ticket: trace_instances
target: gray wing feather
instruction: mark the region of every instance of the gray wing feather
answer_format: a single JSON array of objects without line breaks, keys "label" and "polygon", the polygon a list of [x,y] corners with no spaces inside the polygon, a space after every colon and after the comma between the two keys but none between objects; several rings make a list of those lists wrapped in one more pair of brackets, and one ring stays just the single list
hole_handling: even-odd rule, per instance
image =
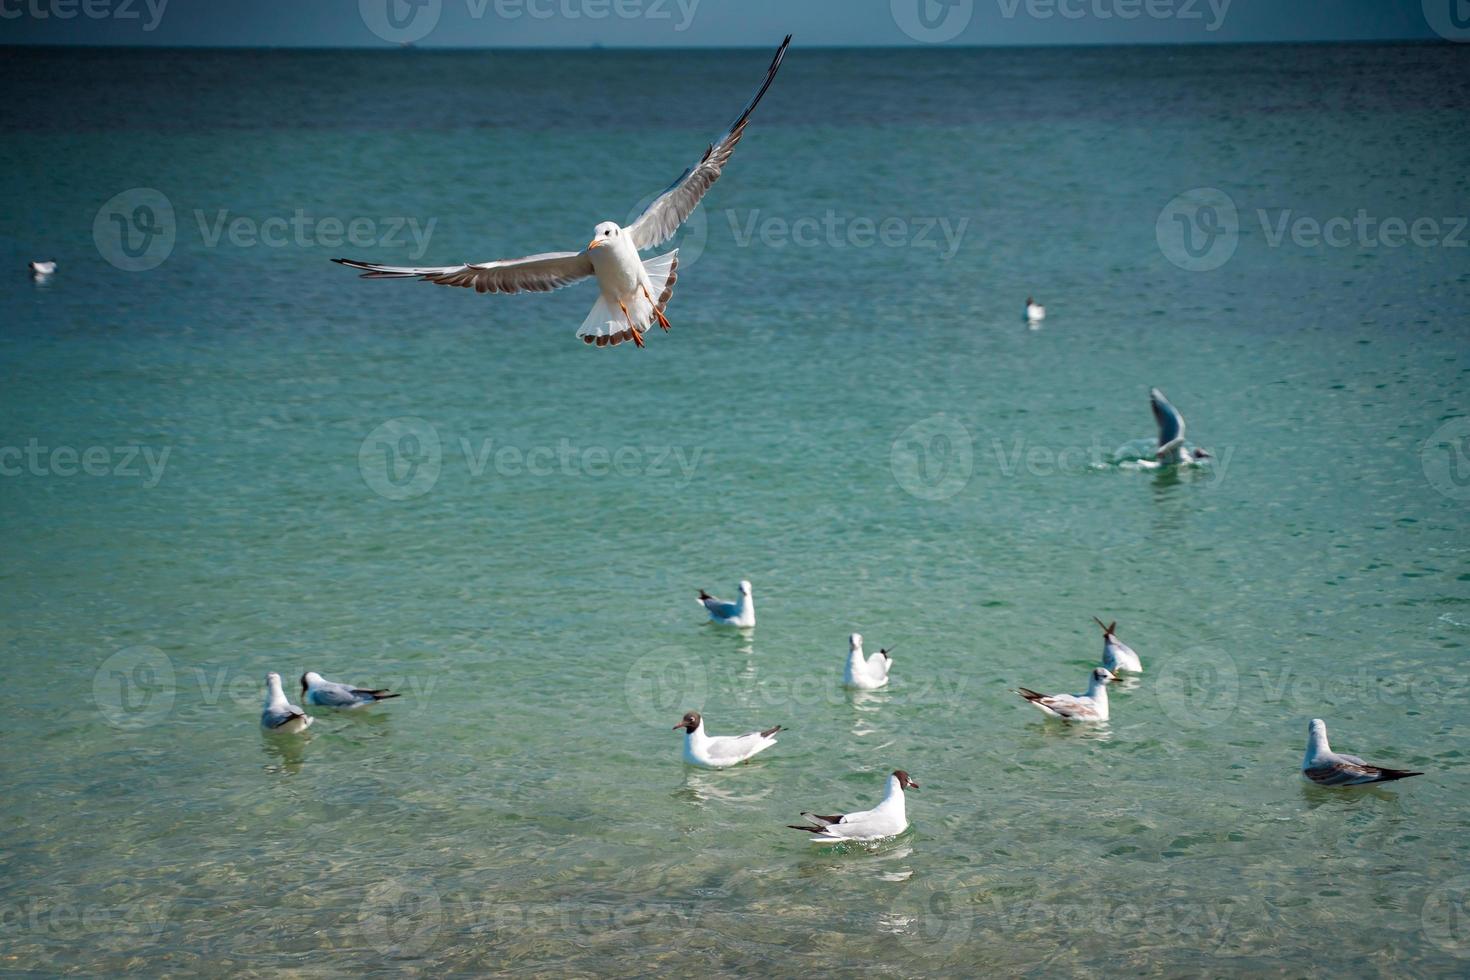
[{"label": "gray wing feather", "polygon": [[719,178],[735,147],[741,138],[748,119],[770,86],[783,61],[792,36],[787,35],[775,54],[760,89],[725,135],[709,146],[699,162],[688,169],[651,203],[648,207],[628,228],[638,249],[643,250],[655,247],[669,240],[693,211],[709,188]]},{"label": "gray wing feather", "polygon": [[332,259],[336,263],[363,271],[363,279],[417,279],[443,285],[472,288],[481,293],[514,293],[522,291],[547,292],[592,276],[594,272],[591,260],[585,252],[552,252],[512,259],[445,267],[406,267],[388,266],[345,259]]}]

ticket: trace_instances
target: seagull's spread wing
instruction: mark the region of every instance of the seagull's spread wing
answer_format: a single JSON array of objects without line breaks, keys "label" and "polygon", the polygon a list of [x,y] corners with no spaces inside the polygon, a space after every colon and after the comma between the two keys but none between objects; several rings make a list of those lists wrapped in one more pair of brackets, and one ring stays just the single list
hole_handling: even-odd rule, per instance
[{"label": "seagull's spread wing", "polygon": [[332,259],[337,263],[363,271],[363,279],[397,279],[414,278],[438,284],[473,288],[480,293],[514,293],[522,291],[547,292],[592,276],[594,272],[591,260],[585,251],[544,253],[520,258],[446,267],[406,267],[388,266],[345,259]]},{"label": "seagull's spread wing", "polygon": [[1158,445],[1160,449],[1171,448],[1178,442],[1182,442],[1185,430],[1185,423],[1182,417],[1161,391],[1155,388],[1151,390],[1151,406],[1159,431]]},{"label": "seagull's spread wing", "polygon": [[686,171],[649,205],[647,209],[628,227],[637,248],[643,250],[655,247],[669,240],[693,211],[709,188],[718,179],[743,133],[746,123],[778,72],[791,39],[788,34],[774,56],[761,87],[726,134],[708,147],[700,161]]}]

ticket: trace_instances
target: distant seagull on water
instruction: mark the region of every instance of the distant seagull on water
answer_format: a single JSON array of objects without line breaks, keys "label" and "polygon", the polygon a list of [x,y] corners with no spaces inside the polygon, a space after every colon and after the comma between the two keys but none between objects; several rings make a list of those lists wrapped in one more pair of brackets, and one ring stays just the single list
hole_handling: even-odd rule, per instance
[{"label": "distant seagull on water", "polygon": [[708,612],[711,621],[724,625],[746,628],[755,626],[755,616],[751,583],[743,579],[739,584],[740,597],[735,603],[719,599],[700,589],[698,601]]},{"label": "distant seagull on water", "polygon": [[[614,346],[631,339],[640,347],[644,346],[643,332],[656,322],[666,331],[671,327],[664,313],[677,278],[677,250],[643,261],[638,252],[656,247],[671,239],[724,169],[751,115],[777,74],[791,39],[789,34],[776,52],[761,87],[726,134],[707,148],[702,158],[653,201],[633,223],[624,228],[609,220],[596,225],[591,243],[581,252],[550,252],[514,259],[440,267],[397,267],[345,259],[332,260],[364,272],[363,278],[382,279],[414,278],[442,285],[473,287],[478,292],[550,291],[595,275],[601,295],[577,333],[588,345]],[[599,153],[642,158],[647,151],[610,131],[603,136]],[[660,99],[666,114],[680,103],[677,91]],[[599,155],[593,152],[581,162],[595,169]],[[614,120],[620,125],[630,120]]]},{"label": "distant seagull on water", "polygon": [[1026,688],[1019,688],[1016,693],[1048,715],[1071,721],[1086,722],[1108,721],[1109,711],[1107,684],[1117,678],[1107,668],[1099,667],[1092,670],[1089,687],[1085,693],[1076,695],[1061,694],[1045,695]]},{"label": "distant seagull on water", "polygon": [[863,649],[863,636],[859,633],[852,633],[849,639],[849,652],[844,671],[844,684],[849,687],[867,690],[877,689],[888,685],[891,664],[891,648],[884,648],[871,656],[865,657]]},{"label": "distant seagull on water", "polygon": [[690,764],[712,769],[723,769],[747,760],[777,743],[774,735],[783,730],[780,725],[738,736],[711,736],[705,733],[702,716],[692,711],[685,714],[681,722],[672,729],[685,731],[683,758]]},{"label": "distant seagull on water", "polygon": [[1158,445],[1155,455],[1159,466],[1189,465],[1211,457],[1204,449],[1189,450],[1184,443],[1185,422],[1182,416],[1157,387],[1150,389],[1151,407],[1159,430]]},{"label": "distant seagull on water", "polygon": [[1037,323],[1045,319],[1046,315],[1046,311],[1044,306],[1034,302],[1033,298],[1028,296],[1026,301],[1025,310],[1025,315],[1027,320],[1032,323]]},{"label": "distant seagull on water", "polygon": [[30,261],[28,265],[29,272],[33,279],[43,279],[55,273],[57,266],[56,261]]},{"label": "distant seagull on water", "polygon": [[802,825],[787,825],[792,829],[812,833],[810,840],[815,843],[830,843],[836,841],[870,841],[895,836],[907,829],[905,789],[919,789],[919,785],[903,770],[894,770],[887,779],[884,798],[877,806],[869,810],[845,814],[823,815],[807,812],[800,814],[810,823]]},{"label": "distant seagull on water", "polygon": [[1311,719],[1308,729],[1308,742],[1302,766],[1303,777],[1317,785],[1327,787],[1351,786],[1396,780],[1424,774],[1422,772],[1393,769],[1368,764],[1360,758],[1332,752],[1328,741],[1325,723],[1322,719]]},{"label": "distant seagull on water", "polygon": [[300,680],[303,704],[339,708],[353,708],[401,696],[386,689],[364,689],[326,680],[318,673],[309,670],[302,675]]},{"label": "distant seagull on water", "polygon": [[1115,637],[1116,620],[1105,625],[1098,617],[1093,617],[1095,622],[1104,630],[1104,643],[1103,666],[1115,674],[1121,671],[1136,674],[1143,673],[1140,657],[1131,648]]},{"label": "distant seagull on water", "polygon": [[281,675],[275,672],[271,672],[266,675],[267,691],[261,721],[262,728],[274,733],[291,734],[302,732],[312,724],[314,719],[303,712],[301,708],[290,703],[283,690]]}]

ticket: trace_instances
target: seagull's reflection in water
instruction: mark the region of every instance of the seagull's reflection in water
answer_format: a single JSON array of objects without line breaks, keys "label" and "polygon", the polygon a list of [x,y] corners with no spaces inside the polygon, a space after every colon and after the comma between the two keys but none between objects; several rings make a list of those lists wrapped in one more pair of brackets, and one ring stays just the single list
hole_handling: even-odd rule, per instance
[{"label": "seagull's reflection in water", "polygon": [[1044,737],[1056,738],[1061,737],[1105,742],[1112,740],[1112,733],[1108,722],[1092,722],[1082,723],[1047,717],[1034,724],[1033,728]]},{"label": "seagull's reflection in water", "polygon": [[726,770],[713,771],[697,769],[686,766],[685,784],[673,793],[674,797],[703,807],[711,803],[721,805],[754,803],[770,796],[774,788],[770,783],[758,784],[753,779],[741,783],[741,774],[753,771],[759,764],[753,761],[749,765],[741,764]]},{"label": "seagull's reflection in water", "polygon": [[814,878],[837,874],[858,874],[888,882],[900,883],[909,879],[915,872],[914,866],[906,863],[915,850],[910,842],[912,832],[912,828],[895,837],[869,842],[841,842],[830,844],[807,843],[814,850],[808,859],[798,862],[797,875],[806,878]]},{"label": "seagull's reflection in water", "polygon": [[1377,807],[1384,803],[1390,803],[1395,811],[1401,810],[1401,800],[1396,792],[1382,785],[1366,784],[1359,786],[1328,787],[1320,786],[1302,778],[1300,789],[1305,802],[1312,809],[1327,806],[1348,810],[1359,806],[1370,805]]},{"label": "seagull's reflection in water", "polygon": [[294,775],[300,771],[304,763],[308,747],[314,736],[309,729],[305,733],[289,735],[262,732],[262,749],[270,760],[265,767],[267,772],[283,772]]},{"label": "seagull's reflection in water", "polygon": [[878,730],[872,723],[880,717],[883,706],[891,701],[891,691],[887,687],[873,690],[845,688],[849,702],[855,710],[852,732],[854,737],[862,737],[873,734]]}]

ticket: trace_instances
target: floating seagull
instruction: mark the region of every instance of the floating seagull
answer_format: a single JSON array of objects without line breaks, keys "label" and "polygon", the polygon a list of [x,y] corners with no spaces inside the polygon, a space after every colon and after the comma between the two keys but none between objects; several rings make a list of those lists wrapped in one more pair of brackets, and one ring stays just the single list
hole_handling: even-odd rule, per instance
[{"label": "floating seagull", "polygon": [[1090,684],[1085,694],[1075,695],[1046,695],[1024,688],[1019,688],[1016,693],[1048,715],[1071,721],[1099,722],[1108,720],[1109,709],[1106,685],[1117,678],[1105,667],[1098,667],[1092,671]]},{"label": "floating seagull", "polygon": [[1121,671],[1138,674],[1144,673],[1140,659],[1132,648],[1118,640],[1115,635],[1116,620],[1104,626],[1102,621],[1094,616],[1094,620],[1104,631],[1104,642],[1103,665],[1110,671],[1116,674]]},{"label": "floating seagull", "polygon": [[710,736],[705,733],[702,716],[697,712],[692,711],[685,714],[678,725],[673,726],[673,730],[682,730],[686,732],[683,754],[686,763],[713,769],[723,769],[745,761],[776,743],[775,734],[783,730],[781,725],[738,736]]},{"label": "floating seagull", "polygon": [[835,841],[869,841],[895,836],[907,829],[904,789],[920,789],[905,770],[894,770],[887,780],[884,798],[877,806],[869,810],[852,813],[826,816],[805,812],[800,815],[811,822],[806,825],[787,825],[792,829],[811,833],[813,842],[829,843]]},{"label": "floating seagull", "polygon": [[1151,407],[1159,429],[1158,444],[1155,456],[1161,466],[1192,464],[1211,457],[1209,453],[1202,449],[1189,450],[1184,443],[1185,420],[1158,388],[1150,388]]},{"label": "floating seagull", "polygon": [[1349,786],[1391,781],[1423,774],[1422,772],[1393,769],[1370,765],[1360,758],[1332,752],[1328,742],[1325,723],[1322,719],[1312,719],[1309,724],[1309,736],[1302,767],[1303,776],[1315,784],[1326,787]]},{"label": "floating seagull", "polygon": [[[543,253],[522,258],[442,267],[396,267],[344,259],[332,260],[364,272],[363,278],[384,279],[414,278],[443,285],[473,287],[478,292],[549,291],[595,275],[601,295],[577,333],[581,340],[602,347],[630,340],[644,347],[643,333],[656,321],[666,332],[670,325],[664,314],[677,278],[677,249],[643,262],[638,253],[669,241],[721,173],[742,136],[749,117],[773,81],[792,37],[788,35],[775,53],[762,86],[726,134],[706,149],[704,156],[655,199],[633,223],[624,228],[609,220],[596,225],[593,238],[584,251]],[[635,147],[614,146],[609,152],[636,153]]]},{"label": "floating seagull", "polygon": [[747,628],[755,626],[755,617],[751,583],[743,579],[739,584],[740,599],[735,602],[728,602],[712,596],[700,588],[698,602],[708,610],[711,621],[721,624]]},{"label": "floating seagull", "polygon": [[300,680],[303,704],[340,708],[352,708],[401,696],[386,689],[373,690],[357,688],[327,680],[312,670],[302,675]]},{"label": "floating seagull", "polygon": [[266,675],[267,691],[264,707],[261,718],[262,727],[274,733],[296,734],[303,731],[311,725],[314,719],[289,702],[283,690],[281,676],[275,672],[270,672]]},{"label": "floating seagull", "polygon": [[1027,320],[1033,323],[1043,321],[1046,315],[1045,307],[1034,302],[1032,298],[1028,296],[1026,301],[1025,312]]},{"label": "floating seagull", "polygon": [[32,277],[38,279],[52,275],[56,270],[58,264],[54,261],[32,261],[28,263],[29,271]]},{"label": "floating seagull", "polygon": [[859,633],[852,633],[849,639],[850,647],[844,675],[844,682],[846,686],[869,690],[880,688],[887,685],[891,666],[891,648],[883,648],[877,653],[865,658],[863,650],[863,636]]}]

